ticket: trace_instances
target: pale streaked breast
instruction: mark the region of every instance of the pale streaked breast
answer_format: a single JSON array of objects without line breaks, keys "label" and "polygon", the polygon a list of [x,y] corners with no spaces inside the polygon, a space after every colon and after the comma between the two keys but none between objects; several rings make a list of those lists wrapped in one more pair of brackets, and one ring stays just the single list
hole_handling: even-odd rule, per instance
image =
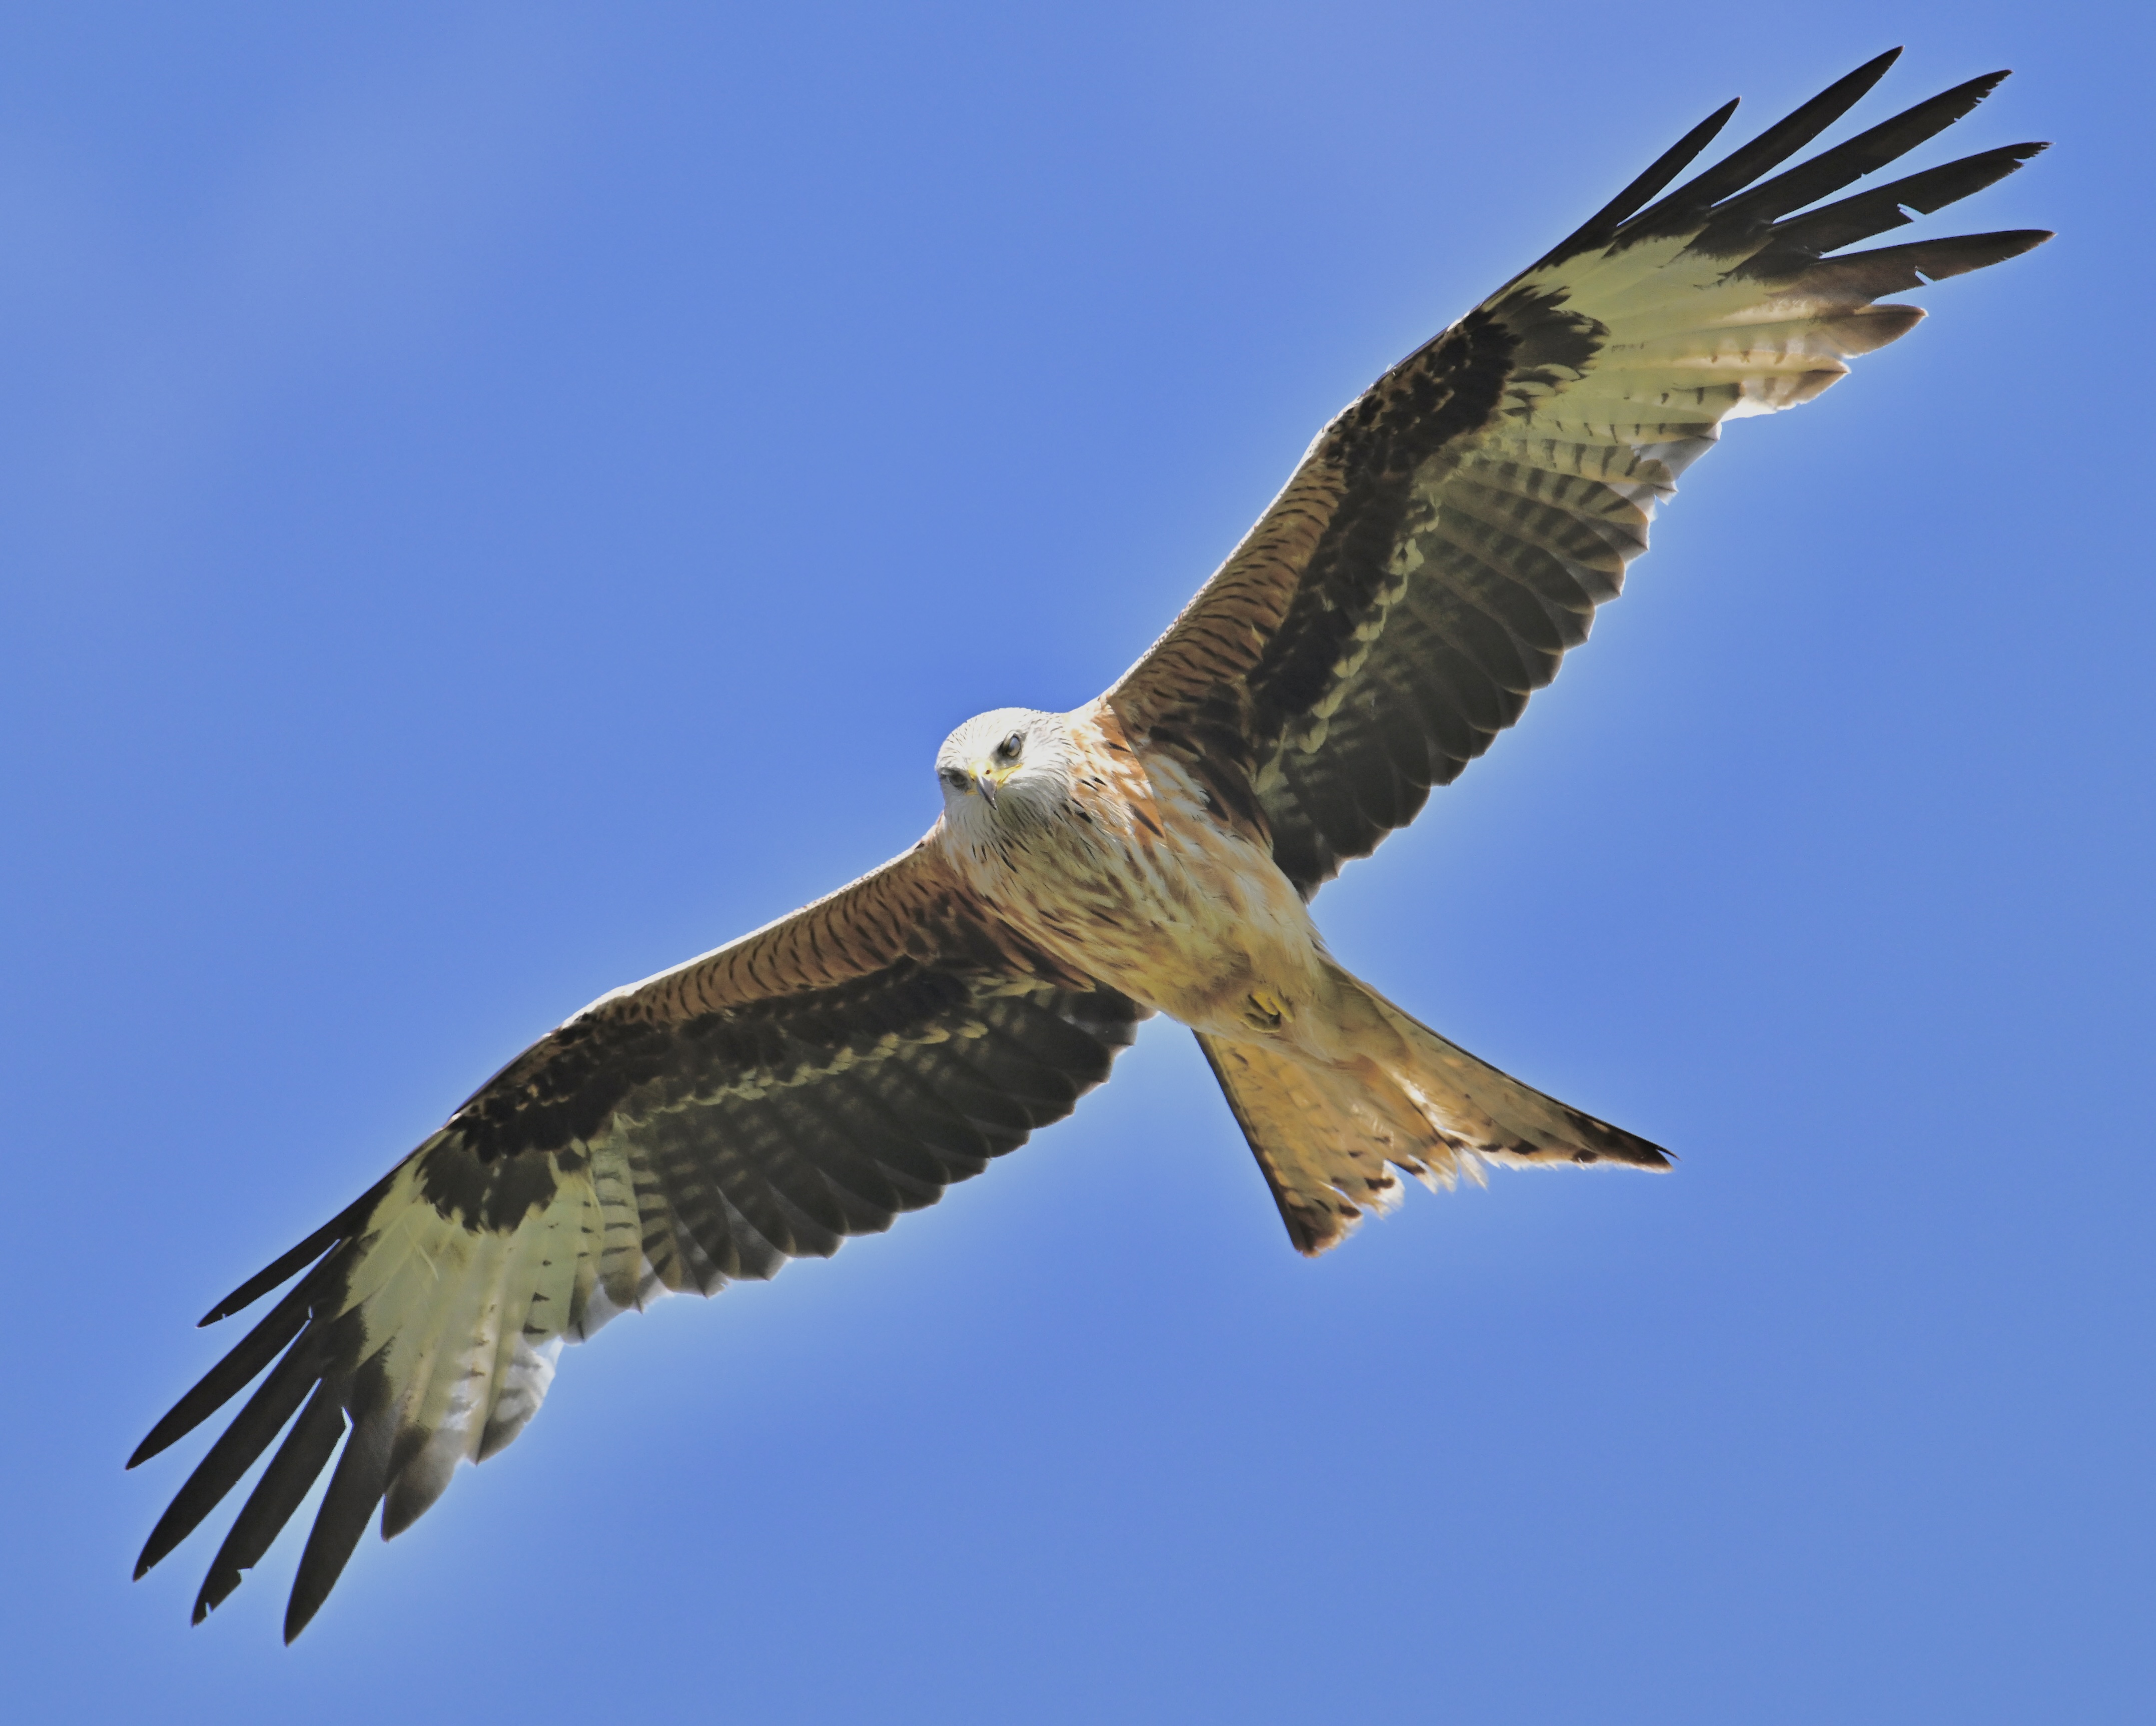
[{"label": "pale streaked breast", "polygon": [[1029,824],[989,850],[954,846],[952,862],[986,903],[1054,957],[1196,1028],[1247,1035],[1249,995],[1261,989],[1291,1002],[1316,997],[1317,938],[1299,895],[1263,849],[1214,818],[1203,789],[1172,756],[1132,746],[1099,705],[1070,715],[1072,749],[1070,802],[1060,819]]}]

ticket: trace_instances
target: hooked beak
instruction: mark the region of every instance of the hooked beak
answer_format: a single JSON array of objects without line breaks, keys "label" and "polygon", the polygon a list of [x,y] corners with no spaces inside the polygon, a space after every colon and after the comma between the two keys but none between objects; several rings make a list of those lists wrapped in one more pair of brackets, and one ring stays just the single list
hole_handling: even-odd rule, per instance
[{"label": "hooked beak", "polygon": [[970,781],[973,789],[979,793],[992,811],[995,805],[998,794],[998,785],[989,763],[984,760],[971,763],[968,771]]}]

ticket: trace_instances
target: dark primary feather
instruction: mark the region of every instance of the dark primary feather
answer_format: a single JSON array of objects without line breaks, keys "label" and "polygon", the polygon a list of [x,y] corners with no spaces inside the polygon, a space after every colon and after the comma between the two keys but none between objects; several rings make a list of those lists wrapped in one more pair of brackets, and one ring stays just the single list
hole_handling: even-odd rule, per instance
[{"label": "dark primary feather", "polygon": [[[459,1460],[482,1459],[514,1436],[536,1404],[499,1364],[512,1348],[586,1336],[609,1315],[668,1290],[716,1291],[731,1279],[769,1277],[790,1257],[829,1255],[850,1235],[884,1229],[1065,1114],[1130,1040],[1142,1011],[1122,995],[1069,976],[981,924],[921,850],[757,936],[596,1004],[511,1063],[369,1195],[271,1267],[288,1276],[317,1260],[259,1326],[155,1427],[130,1466],[167,1446],[270,1369],[177,1495],[144,1546],[137,1575],[167,1556],[290,1426],[213,1564],[196,1607],[198,1619],[231,1594],[336,1454],[330,1483],[300,1562],[285,1628],[295,1636],[325,1599],[378,1506],[384,1537],[401,1532],[438,1497]],[[497,1365],[475,1410],[457,1400],[475,1369],[460,1348],[513,1312],[518,1330],[480,1354]],[[224,1312],[271,1287],[265,1271],[214,1311]]]},{"label": "dark primary feather", "polygon": [[1845,358],[1894,339],[1921,316],[1914,309],[1872,306],[1871,297],[2003,260],[2049,237],[2037,233],[1958,236],[1870,253],[1822,257],[1990,185],[2043,146],[1994,149],[1808,210],[1966,116],[2005,74],[1975,78],[1764,180],[1856,103],[1892,64],[1887,54],[1850,74],[1719,163],[1649,204],[1705,146],[1730,111],[1714,115],[1538,264],[1383,376],[1322,433],[1278,499],[1181,617],[1108,696],[1129,731],[1187,757],[1229,807],[1255,804],[1281,867],[1307,894],[1415,814],[1524,711],[1645,547],[1650,515],[1733,409],[1769,410],[1810,399],[1844,372]]},{"label": "dark primary feather", "polygon": [[205,1327],[240,1311],[322,1256],[332,1244],[352,1232],[377,1203],[388,1185],[386,1178],[336,1216],[215,1304],[198,1323]]},{"label": "dark primary feather", "polygon": [[1634,243],[1658,234],[1676,234],[1695,228],[1707,209],[1743,188],[1808,145],[1866,95],[1900,56],[1900,49],[1884,53],[1841,79],[1716,165],[1633,218],[1617,238],[1618,244]]},{"label": "dark primary feather", "polygon": [[1697,243],[1707,251],[1727,252],[1750,238],[1753,230],[1841,189],[1897,159],[1972,111],[2008,75],[2001,70],[1974,79],[1917,105],[1851,139],[1721,203]]},{"label": "dark primary feather", "polygon": [[[347,1427],[338,1380],[318,1379],[308,1402],[244,1504],[214,1558],[197,1597],[192,1618],[198,1625],[240,1585],[244,1572],[258,1563],[329,1462]],[[287,1641],[304,1625],[295,1623],[288,1610]]]},{"label": "dark primary feather", "polygon": [[[289,1349],[196,1468],[154,1528],[139,1559],[135,1574],[137,1580],[184,1539],[262,1455],[320,1380],[317,1348],[313,1343]],[[215,1402],[203,1410],[198,1420],[228,1400],[231,1392],[220,1384]],[[228,1381],[244,1384],[253,1373],[229,1373]]]},{"label": "dark primary feather", "polygon": [[297,1336],[308,1323],[311,1302],[321,1285],[319,1277],[311,1277],[289,1292],[223,1359],[155,1425],[127,1461],[130,1469],[157,1455],[197,1426],[250,1381]]},{"label": "dark primary feather", "polygon": [[1741,103],[1733,98],[1708,116],[1586,222],[1538,260],[1536,269],[1556,263],[1586,250],[1607,245],[1620,225],[1661,192],[1712,142],[1737,111]]}]

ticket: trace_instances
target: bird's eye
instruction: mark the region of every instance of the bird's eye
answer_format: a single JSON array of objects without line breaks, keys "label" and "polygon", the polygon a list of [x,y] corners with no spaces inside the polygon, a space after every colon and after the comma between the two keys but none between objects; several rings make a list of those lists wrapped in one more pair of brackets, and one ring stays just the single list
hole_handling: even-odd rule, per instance
[{"label": "bird's eye", "polygon": [[955,789],[964,790],[968,783],[968,775],[963,768],[953,767],[946,767],[939,769],[939,777],[947,785]]},{"label": "bird's eye", "polygon": [[1004,738],[998,746],[996,753],[1000,758],[1006,761],[1014,761],[1018,759],[1021,751],[1023,742],[1023,734],[1014,732]]}]

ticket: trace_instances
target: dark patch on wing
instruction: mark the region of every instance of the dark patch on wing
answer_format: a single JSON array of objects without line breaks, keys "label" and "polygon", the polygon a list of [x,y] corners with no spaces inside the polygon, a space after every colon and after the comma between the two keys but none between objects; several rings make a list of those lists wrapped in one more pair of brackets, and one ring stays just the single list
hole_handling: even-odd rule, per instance
[{"label": "dark patch on wing", "polygon": [[572,1148],[546,1152],[531,1147],[508,1157],[482,1158],[462,1133],[453,1131],[443,1134],[416,1154],[420,1191],[439,1212],[473,1229],[507,1234],[552,1203],[565,1175],[583,1169],[587,1159]]},{"label": "dark patch on wing", "polygon": [[1332,686],[1332,667],[1387,578],[1389,561],[1409,506],[1412,478],[1422,462],[1450,439],[1481,427],[1496,408],[1518,340],[1509,325],[1479,311],[1397,367],[1348,410],[1328,434],[1320,453],[1343,472],[1348,491],[1321,537],[1287,613],[1250,676],[1261,756],[1291,718],[1307,711]]},{"label": "dark patch on wing", "polygon": [[[1402,547],[1438,526],[1418,483],[1451,444],[1490,424],[1506,391],[1549,384],[1589,366],[1602,332],[1589,321],[1564,311],[1551,296],[1517,290],[1467,318],[1389,375],[1341,419],[1318,453],[1330,457],[1335,435],[1347,485],[1281,625],[1249,676],[1260,792],[1279,865],[1306,893],[1419,811],[1432,785],[1447,782],[1523,708],[1527,694],[1553,676],[1558,655],[1585,629],[1558,623],[1533,582],[1556,569],[1442,582],[1397,568]],[[1331,711],[1319,749],[1299,750],[1296,735],[1345,682],[1349,687]],[[1374,629],[1378,637],[1357,661],[1358,636]]]},{"label": "dark patch on wing", "polygon": [[[981,1097],[970,1132],[1015,1133],[993,1155],[1068,1110],[1078,1091],[1106,1076],[1101,1036],[1137,1014],[1119,995],[1103,1013],[1091,997],[1045,986],[1015,986],[1009,978],[971,978],[907,958],[846,984],[659,1024],[602,1009],[574,1020],[534,1045],[455,1114],[446,1135],[418,1154],[421,1190],[441,1213],[475,1226],[506,1232],[552,1201],[561,1174],[584,1166],[579,1146],[606,1133],[637,1145],[673,1146],[685,1133],[733,1179],[721,1182],[731,1200],[783,1240],[810,1234],[829,1251],[839,1235],[882,1227],[910,1202],[885,1173],[860,1168],[860,1147],[891,1141],[915,1155],[915,1116],[944,1138],[963,1119],[935,1094],[901,1093],[874,1071],[889,1061]],[[833,1196],[832,1169],[856,1166],[853,1202]],[[956,1177],[916,1161],[915,1176],[940,1187]],[[830,1166],[808,1174],[801,1160],[812,1154]],[[706,1214],[703,1231],[716,1237],[726,1232]],[[842,1115],[857,1136],[832,1128]],[[1055,1040],[1081,1021],[1087,1032]],[[701,1192],[685,1172],[677,1185]]]},{"label": "dark patch on wing", "polygon": [[737,1081],[748,1073],[780,1080],[819,1061],[958,1009],[972,997],[974,984],[956,973],[903,958],[866,976],[835,986],[659,1023],[604,1004],[574,1019],[525,1051],[451,1117],[480,1164],[593,1137],[633,1095],[638,1112],[683,1101],[703,1087]]}]

